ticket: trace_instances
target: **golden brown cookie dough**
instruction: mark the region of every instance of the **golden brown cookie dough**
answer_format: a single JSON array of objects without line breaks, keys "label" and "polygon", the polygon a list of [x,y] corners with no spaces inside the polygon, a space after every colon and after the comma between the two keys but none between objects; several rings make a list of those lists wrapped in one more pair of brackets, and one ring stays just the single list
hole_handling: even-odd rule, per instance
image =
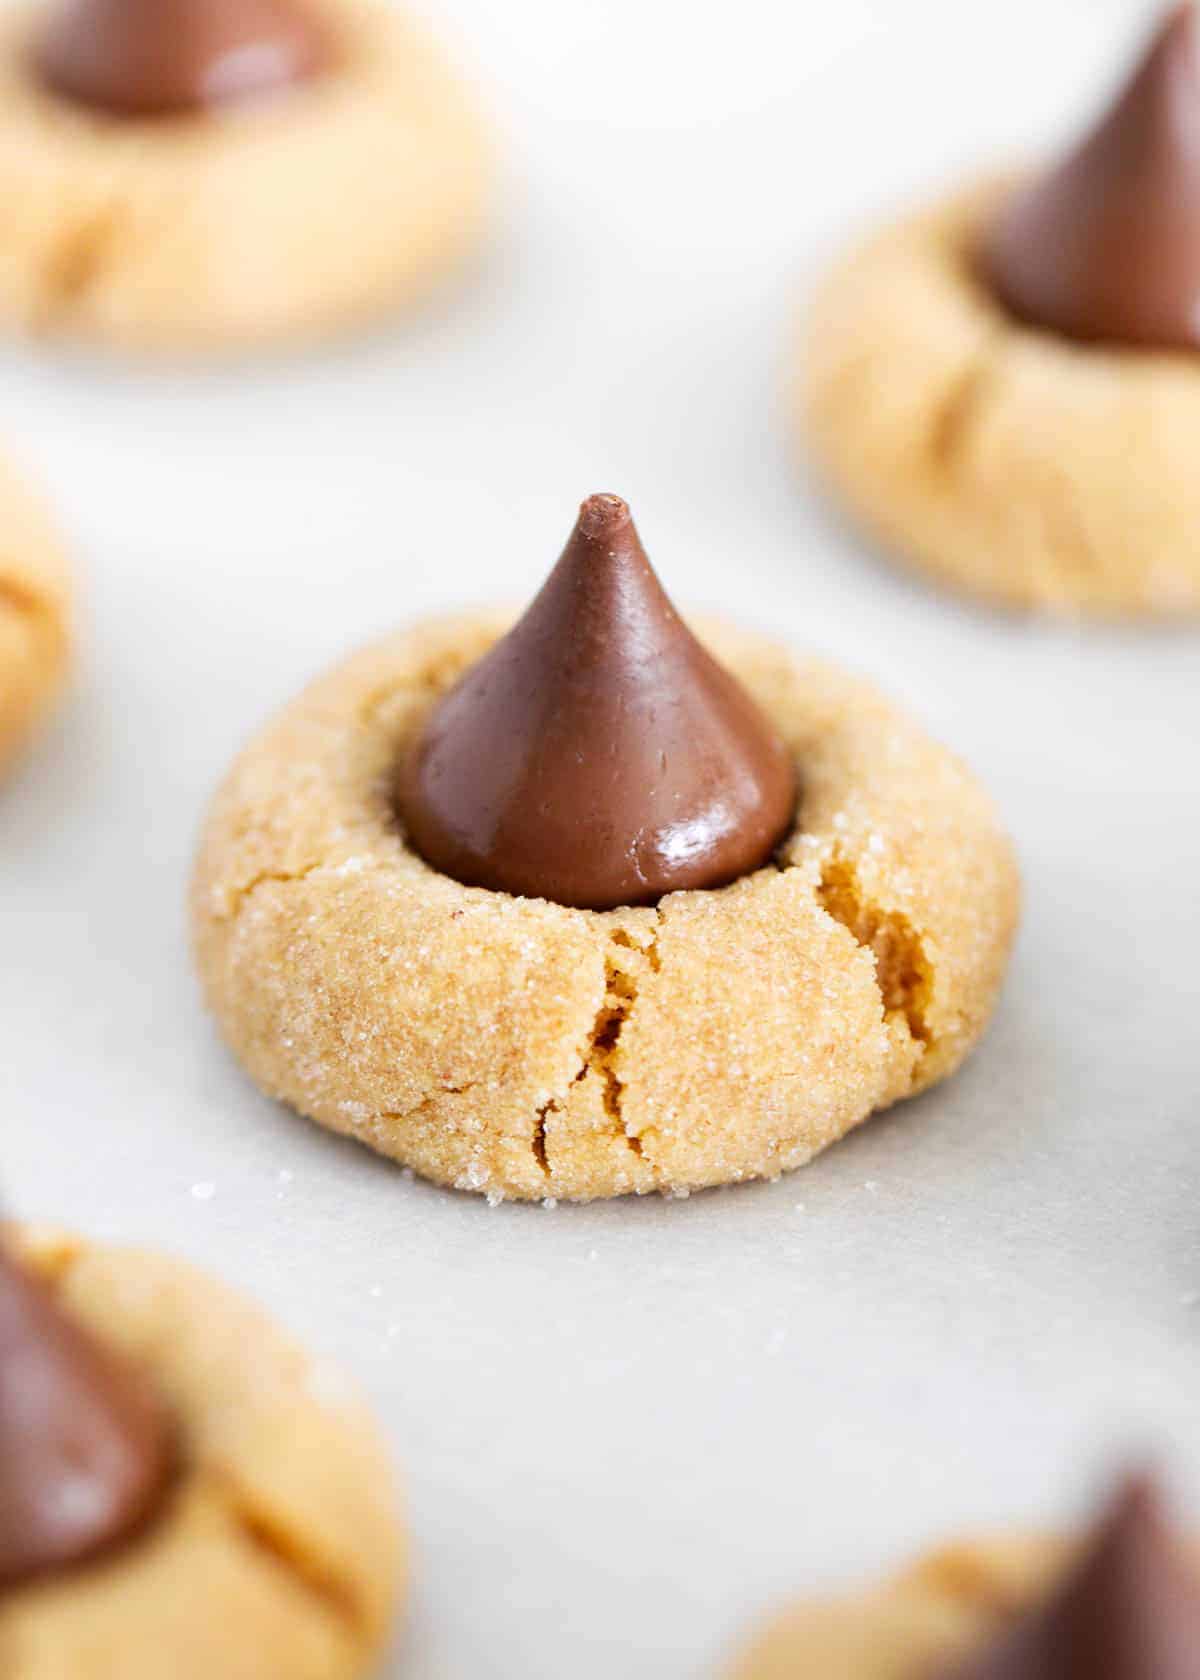
[{"label": "golden brown cookie dough", "polygon": [[318,681],[247,747],[216,798],[202,841],[192,896],[196,952],[208,1000],[233,1050],[263,1090],[434,1180],[498,1197],[579,1199],[653,1190],[686,1190],[781,1172],[801,1164],[875,1111],[948,1075],[982,1034],[996,998],[1017,917],[1017,867],[987,798],[965,769],[864,683],[727,626],[710,626],[704,639],[761,704],[798,758],[803,791],[797,828],[774,864],[723,889],[672,893],[655,907],[596,912],[464,886],[430,868],[404,843],[389,796],[396,763],[436,697],[508,627],[505,618],[472,616],[430,622],[357,654]]},{"label": "golden brown cookie dough", "polygon": [[953,1545],[934,1553],[897,1578],[852,1596],[800,1604],[770,1624],[728,1671],[728,1680],[930,1680],[1000,1635],[1025,1609],[1046,1593],[1068,1563],[1074,1548],[1045,1538],[1006,1538]]},{"label": "golden brown cookie dough", "polygon": [[318,0],[333,35],[338,61],[330,72],[273,100],[163,118],[116,118],[50,93],[30,69],[31,38],[46,14],[43,7],[21,7],[0,23],[0,211],[6,234],[0,252],[0,327],[140,350],[196,352],[314,338],[407,305],[423,297],[463,256],[482,230],[487,170],[480,126],[470,100],[421,31],[384,0]]},{"label": "golden brown cookie dough", "polygon": [[0,463],[0,513],[4,534],[0,555],[0,773],[4,770],[40,720],[63,683],[68,659],[68,581],[66,565],[55,533],[40,502],[9,468]]},{"label": "golden brown cookie dough", "polygon": [[8,1591],[0,1602],[0,1670],[7,1680],[160,1680],[345,1680],[364,1674],[387,1633],[403,1561],[391,1500],[389,1465],[371,1422],[257,1311],[205,1276],[159,1255],[87,1244],[68,1238],[25,1235],[26,1255],[85,1327],[150,1370],[180,1424],[182,1469],[168,1508],[143,1535],[114,1554],[70,1573]]},{"label": "golden brown cookie dough", "polygon": [[1107,616],[1188,615],[1200,610],[1200,484],[1194,469],[1194,441],[1200,422],[1200,364],[1193,355],[1083,344],[1017,323],[979,278],[975,256],[981,231],[1014,183],[992,179],[908,216],[854,248],[822,285],[806,325],[798,399],[805,439],[829,488],[859,522],[892,553],[947,584],[1011,606]]}]

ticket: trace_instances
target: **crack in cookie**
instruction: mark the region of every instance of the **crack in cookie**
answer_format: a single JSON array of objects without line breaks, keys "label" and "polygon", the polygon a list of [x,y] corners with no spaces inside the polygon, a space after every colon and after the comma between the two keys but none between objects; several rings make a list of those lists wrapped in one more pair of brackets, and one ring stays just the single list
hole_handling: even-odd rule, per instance
[{"label": "crack in cookie", "polygon": [[251,897],[265,884],[272,883],[287,885],[304,881],[328,865],[318,860],[293,871],[278,869],[263,869],[242,884],[220,883],[212,889],[213,914],[219,921],[235,921],[242,913]]},{"label": "crack in cookie", "polygon": [[209,1473],[204,1474],[236,1535],[247,1547],[281,1571],[304,1596],[346,1628],[356,1641],[365,1636],[369,1619],[357,1592],[344,1572],[336,1571],[315,1555],[295,1529],[250,1496],[248,1490],[233,1480]]},{"label": "crack in cookie", "polygon": [[553,1096],[538,1108],[530,1147],[542,1173],[551,1180],[554,1172],[549,1150],[547,1121],[550,1115],[563,1113],[571,1088],[581,1083],[591,1074],[600,1082],[602,1108],[610,1123],[613,1137],[621,1141],[638,1160],[645,1159],[642,1135],[627,1131],[622,1107],[625,1083],[617,1071],[616,1058],[621,1038],[629,1022],[639,994],[640,980],[638,965],[620,957],[619,952],[630,952],[646,963],[653,974],[661,971],[658,938],[662,912],[655,908],[656,919],[646,944],[639,944],[626,929],[618,929],[612,934],[604,959],[604,995],[574,1077],[565,1094]]},{"label": "crack in cookie", "polygon": [[996,339],[986,340],[967,361],[959,374],[947,388],[930,423],[928,449],[931,462],[936,469],[946,474],[955,474],[965,457],[971,437],[978,429],[987,407],[987,400],[997,378],[997,369],[994,357]]},{"label": "crack in cookie", "polygon": [[33,590],[0,572],[0,605],[20,618],[36,620],[45,615],[44,602]]},{"label": "crack in cookie", "polygon": [[875,962],[877,983],[886,1017],[902,1016],[913,1039],[926,1047],[933,1041],[927,1013],[933,986],[933,969],[918,930],[902,912],[883,910],[864,893],[855,865],[841,853],[836,853],[823,865],[816,895],[821,908],[850,932],[859,946],[871,952]]},{"label": "crack in cookie", "polygon": [[364,1130],[383,1122],[403,1124],[426,1116],[444,1097],[468,1095],[485,1081],[470,1081],[461,1085],[441,1086],[407,1109],[401,1110],[381,1110],[374,1114],[364,1117],[360,1124]]},{"label": "crack in cookie", "polygon": [[548,1178],[552,1174],[547,1151],[546,1130],[547,1114],[559,1111],[560,1104],[553,1098],[537,1110],[536,1122],[531,1145],[534,1157],[542,1174]]},{"label": "crack in cookie", "polygon": [[127,217],[116,204],[102,207],[88,218],[75,225],[68,225],[47,254],[41,280],[41,295],[37,323],[40,330],[47,331],[58,325],[97,288],[127,238]]},{"label": "crack in cookie", "polygon": [[64,682],[70,649],[68,581],[56,538],[38,505],[0,464],[0,498],[4,505],[5,548],[0,555],[0,772],[29,737]]},{"label": "crack in cookie", "polygon": [[605,1112],[613,1122],[614,1134],[624,1139],[631,1152],[640,1157],[643,1153],[641,1137],[626,1130],[622,1106],[625,1084],[617,1070],[617,1054],[622,1035],[631,1018],[639,994],[640,980],[636,965],[619,959],[619,950],[638,953],[655,973],[660,971],[658,930],[661,925],[661,912],[656,910],[656,921],[647,945],[639,946],[625,930],[619,930],[613,936],[605,962],[606,996],[593,1030],[586,1066],[596,1072],[603,1082],[602,1096]]}]

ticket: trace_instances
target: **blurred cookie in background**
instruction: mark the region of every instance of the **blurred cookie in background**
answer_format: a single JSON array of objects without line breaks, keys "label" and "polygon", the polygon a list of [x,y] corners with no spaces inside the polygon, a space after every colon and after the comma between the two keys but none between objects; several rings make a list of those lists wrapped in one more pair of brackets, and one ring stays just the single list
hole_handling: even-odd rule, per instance
[{"label": "blurred cookie in background", "polygon": [[1059,163],[1039,174],[976,181],[874,233],[842,259],[821,287],[806,325],[798,403],[804,440],[832,494],[888,552],[950,586],[1011,606],[1113,618],[1190,616],[1200,611],[1200,483],[1193,466],[1200,420],[1200,20],[1190,3],[1171,11],[1135,72],[1096,127]]},{"label": "blurred cookie in background", "polygon": [[1144,1475],[1125,1479],[1091,1528],[1075,1541],[1023,1535],[964,1542],[941,1549],[891,1580],[848,1596],[800,1603],[767,1629],[728,1673],[728,1680],[1101,1680],[1194,1680],[1200,1649],[1200,1561],[1172,1528],[1161,1491]]},{"label": "blurred cookie in background", "polygon": [[8,769],[63,687],[69,661],[70,590],[68,568],[52,522],[38,497],[26,487],[15,471],[0,461],[0,513],[6,538],[0,553],[0,776]]},{"label": "blurred cookie in background", "polygon": [[48,0],[7,13],[0,25],[0,212],[7,231],[0,257],[0,328],[146,351],[200,352],[316,338],[395,311],[424,297],[464,256],[481,234],[487,191],[486,148],[473,100],[421,30],[384,0]]},{"label": "blurred cookie in background", "polygon": [[394,1511],[388,1462],[372,1422],[258,1311],[203,1274],[159,1255],[20,1230],[8,1232],[0,1254],[0,1660],[6,1680],[212,1680],[353,1680],[369,1670],[387,1634],[403,1575],[404,1551]]}]

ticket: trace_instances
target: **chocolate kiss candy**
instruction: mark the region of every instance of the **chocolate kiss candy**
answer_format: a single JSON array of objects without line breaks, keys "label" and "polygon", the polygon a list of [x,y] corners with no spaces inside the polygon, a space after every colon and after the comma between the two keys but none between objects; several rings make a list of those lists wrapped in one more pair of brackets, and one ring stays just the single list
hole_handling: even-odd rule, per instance
[{"label": "chocolate kiss candy", "polygon": [[85,1560],[130,1536],[150,1518],[166,1490],[173,1466],[172,1433],[160,1404],[128,1366],[61,1311],[49,1290],[0,1249],[0,1589]]},{"label": "chocolate kiss candy", "polygon": [[1016,194],[984,236],[984,270],[1003,302],[1022,320],[1073,338],[1131,346],[1193,349],[1200,346],[1200,27],[1192,4],[1172,11],[1131,82],[1097,129],[1059,166]]},{"label": "chocolate kiss candy", "polygon": [[36,63],[43,80],[55,91],[78,102],[128,117],[150,117],[182,112],[272,93],[317,75],[329,62],[329,45],[325,31],[301,0],[65,0],[53,15],[36,46]]},{"label": "chocolate kiss candy", "polygon": [[1099,1525],[1080,1562],[1050,1599],[981,1657],[947,1674],[943,1680],[1196,1680],[1200,1673],[1200,1581],[1168,1526],[1157,1491],[1145,1478],[1132,1478],[1119,1491]]},{"label": "chocolate kiss candy", "polygon": [[674,610],[644,552],[625,502],[600,494],[584,502],[577,526],[548,580],[521,620],[440,700],[401,768],[398,808],[415,848],[436,868],[464,883],[594,910],[654,902],[673,889],[717,887],[764,865],[790,828],[797,795],[795,765],[781,741],[738,682],[704,650]]}]

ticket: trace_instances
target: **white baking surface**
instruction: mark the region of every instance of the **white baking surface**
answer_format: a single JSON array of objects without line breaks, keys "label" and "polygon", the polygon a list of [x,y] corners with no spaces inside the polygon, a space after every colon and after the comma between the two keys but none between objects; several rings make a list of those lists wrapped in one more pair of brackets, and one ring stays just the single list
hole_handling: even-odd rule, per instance
[{"label": "white baking surface", "polygon": [[[701,7],[665,0],[428,0],[437,24],[478,67],[505,143],[509,176],[499,235],[476,274],[416,325],[308,359],[220,371],[144,373],[21,352],[0,359],[0,434],[56,496],[85,588],[83,669],[71,705],[0,799],[0,1175],[13,1208],[105,1236],[168,1246],[235,1280],[361,1379],[385,1423],[405,1484],[417,1555],[413,1613],[389,1674],[414,1680],[703,1676],[747,1622],[791,1590],[868,1574],[950,1529],[1064,1518],[1126,1449],[1161,1451],[1200,1500],[1197,1014],[1200,644],[1196,633],[1031,627],[942,599],[879,566],[818,507],[793,472],[778,394],[795,296],[848,227],[975,163],[1060,134],[1112,73],[1149,11],[1120,0],[877,0]],[[447,605],[528,594],[557,554],[581,496],[600,487],[628,495],[667,584],[683,601],[729,610],[871,672],[977,766],[1008,817],[1027,873],[1025,926],[994,1032],[958,1080],[882,1119],[789,1180],[675,1201],[504,1208],[427,1187],[259,1098],[216,1042],[190,974],[182,900],[201,805],[241,740],[321,666],[392,624]]]}]

